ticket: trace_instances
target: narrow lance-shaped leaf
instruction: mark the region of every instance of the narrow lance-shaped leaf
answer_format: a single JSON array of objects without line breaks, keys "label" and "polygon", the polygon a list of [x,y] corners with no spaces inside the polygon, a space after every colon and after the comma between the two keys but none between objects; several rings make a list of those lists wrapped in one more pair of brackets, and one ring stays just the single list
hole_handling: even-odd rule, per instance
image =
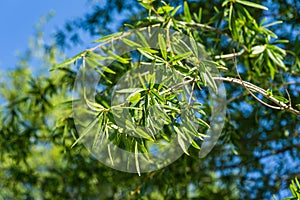
[{"label": "narrow lance-shaped leaf", "polygon": [[72,148],[79,142],[84,138],[82,137],[85,137],[92,129],[99,120],[103,113],[102,111],[101,113],[99,113],[97,117],[91,122],[89,124],[85,129],[78,139],[75,141],[71,147]]},{"label": "narrow lance-shaped leaf", "polygon": [[158,34],[158,38],[160,50],[163,58],[166,60],[167,58],[167,53],[165,40],[162,34]]},{"label": "narrow lance-shaped leaf", "polygon": [[94,41],[95,43],[108,41],[113,39],[117,37],[121,37],[119,36],[123,35],[123,32],[116,32],[118,33],[114,33],[103,37]]},{"label": "narrow lance-shaped leaf", "polygon": [[120,93],[131,93],[136,94],[136,93],[144,91],[146,89],[140,88],[127,88],[119,90],[118,90],[115,92]]},{"label": "narrow lance-shaped leaf", "polygon": [[281,96],[273,95],[274,99],[275,98],[279,101],[285,103],[290,103],[288,102],[290,101],[285,98]]},{"label": "narrow lance-shaped leaf", "polygon": [[257,55],[255,54],[259,54],[265,51],[266,47],[265,45],[258,45],[256,46],[255,46],[251,48],[252,52],[252,54]]},{"label": "narrow lance-shaped leaf", "polygon": [[92,51],[87,51],[87,55],[86,56],[91,58],[93,59],[100,60],[104,60],[108,58],[103,56],[102,56]]},{"label": "narrow lance-shaped leaf", "polygon": [[141,47],[141,45],[136,42],[133,41],[126,38],[123,38],[122,41],[126,44],[131,47]]},{"label": "narrow lance-shaped leaf", "polygon": [[185,0],[184,5],[184,15],[186,19],[187,22],[191,22],[192,20],[191,14],[189,8],[188,4]]},{"label": "narrow lance-shaped leaf", "polygon": [[154,95],[159,102],[164,102],[164,98],[154,90],[150,90],[150,94]]},{"label": "narrow lance-shaped leaf", "polygon": [[187,138],[182,134],[185,134],[181,132],[178,128],[178,127],[175,126],[174,129],[176,131],[177,135],[177,139],[179,144],[181,148],[184,152],[185,154],[190,155],[188,151],[188,148],[185,142],[186,139],[187,141]]},{"label": "narrow lance-shaped leaf", "polygon": [[189,58],[193,53],[194,52],[187,52],[185,53],[179,54],[171,58],[171,63],[173,61],[174,62]]},{"label": "narrow lance-shaped leaf", "polygon": [[144,56],[149,59],[152,60],[156,59],[155,58],[150,51],[147,51],[151,48],[138,48],[137,50]]},{"label": "narrow lance-shaped leaf", "polygon": [[229,13],[228,24],[229,22],[228,26],[229,24],[229,30],[232,30],[232,21],[233,9],[233,5],[234,4],[230,3]]},{"label": "narrow lance-shaped leaf", "polygon": [[202,65],[200,64],[201,67],[204,68],[205,71],[203,72],[200,71],[200,72],[203,76],[208,86],[216,93],[217,93],[217,86],[211,74],[206,67],[202,64]]},{"label": "narrow lance-shaped leaf", "polygon": [[273,62],[277,65],[281,67],[285,68],[285,66],[281,59],[276,58],[279,57],[281,57],[281,55],[279,55],[273,52],[268,49],[266,50],[268,55]]},{"label": "narrow lance-shaped leaf", "polygon": [[82,52],[73,57],[69,59],[68,59],[61,63],[53,66],[50,70],[51,71],[61,68],[62,68],[73,63],[78,60],[78,59],[82,57],[82,54],[83,56],[85,52]]},{"label": "narrow lance-shaped leaf", "polygon": [[130,63],[129,62],[129,59],[128,58],[124,58],[116,54],[112,51],[108,51],[108,54],[121,63],[126,64]]},{"label": "narrow lance-shaped leaf", "polygon": [[103,140],[103,131],[103,130],[106,125],[107,124],[103,124],[104,119],[103,118],[105,117],[100,117],[98,123],[96,135],[95,135],[92,147],[95,148],[96,148],[96,147],[99,143],[99,141],[101,145],[102,141],[102,140],[100,140],[101,135]]},{"label": "narrow lance-shaped leaf", "polygon": [[150,48],[150,46],[147,41],[145,37],[139,32],[137,32],[139,31],[135,32],[140,40],[143,47]]},{"label": "narrow lance-shaped leaf", "polygon": [[135,129],[135,132],[142,138],[144,138],[150,141],[154,142],[154,139],[147,133],[142,129],[138,127]]},{"label": "narrow lance-shaped leaf", "polygon": [[248,1],[240,0],[235,0],[237,3],[242,4],[247,6],[256,8],[266,10],[268,10],[268,8],[264,6]]},{"label": "narrow lance-shaped leaf", "polygon": [[108,153],[112,166],[114,166],[114,162],[111,151],[111,147],[112,145],[108,143],[109,144],[106,144],[108,149]]},{"label": "narrow lance-shaped leaf", "polygon": [[178,6],[172,11],[171,16],[173,17],[181,7],[182,6]]},{"label": "narrow lance-shaped leaf", "polygon": [[198,57],[198,47],[196,41],[195,42],[194,38],[190,37],[190,39],[189,37],[190,41],[194,54],[197,59]]},{"label": "narrow lance-shaped leaf", "polygon": [[138,148],[138,144],[136,140],[135,145],[135,161],[136,169],[138,173],[139,176],[141,176],[140,168],[139,163],[139,159],[138,161],[139,156],[138,158],[139,153]]}]

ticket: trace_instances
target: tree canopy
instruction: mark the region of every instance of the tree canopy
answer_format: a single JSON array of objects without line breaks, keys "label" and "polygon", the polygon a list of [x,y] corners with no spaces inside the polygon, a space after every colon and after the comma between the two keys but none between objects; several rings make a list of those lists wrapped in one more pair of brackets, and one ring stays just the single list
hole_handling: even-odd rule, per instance
[{"label": "tree canopy", "polygon": [[[299,139],[300,99],[299,91],[300,79],[299,20],[300,3],[296,1],[275,0],[262,2],[241,0],[209,1],[156,1],[152,0],[126,1],[113,0],[101,5],[89,0],[94,9],[80,19],[66,22],[65,27],[57,31],[51,42],[43,41],[43,30],[40,26],[15,71],[8,72],[1,77],[0,97],[2,102],[0,117],[0,198],[5,199],[37,199],[41,198],[90,199],[265,199],[300,198],[299,189],[300,143]],[[82,45],[85,50],[67,58],[64,53],[67,48],[71,49]],[[85,47],[90,41],[83,41],[82,31],[95,40],[93,46]]]}]

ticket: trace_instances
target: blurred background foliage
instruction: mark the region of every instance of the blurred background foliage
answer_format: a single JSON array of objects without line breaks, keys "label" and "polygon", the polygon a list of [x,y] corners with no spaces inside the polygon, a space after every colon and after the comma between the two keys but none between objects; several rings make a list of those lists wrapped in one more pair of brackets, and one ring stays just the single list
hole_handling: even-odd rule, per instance
[{"label": "blurred background foliage", "polygon": [[[273,195],[278,199],[298,194],[295,182],[291,194],[289,187],[291,180],[300,175],[300,142],[299,135],[300,129],[299,116],[283,111],[273,110],[260,104],[247,94],[243,87],[232,84],[226,84],[228,102],[227,109],[227,121],[220,140],[211,153],[203,159],[185,155],[167,167],[141,176],[114,170],[103,165],[90,155],[83,145],[71,146],[78,137],[72,116],[71,103],[62,103],[72,100],[70,95],[78,69],[76,65],[49,72],[50,68],[66,59],[65,50],[79,47],[86,48],[86,33],[90,41],[120,30],[129,30],[127,24],[131,24],[135,27],[142,27],[154,23],[164,23],[149,19],[156,14],[142,7],[140,2],[130,0],[126,1],[114,0],[100,4],[96,1],[88,0],[94,10],[73,21],[69,21],[53,35],[54,41],[48,42],[43,40],[44,36],[42,25],[37,27],[36,34],[31,41],[27,50],[16,64],[16,70],[1,75],[0,88],[1,105],[0,121],[0,199],[177,199],[271,199]],[[225,76],[236,77],[234,70],[233,59],[215,59],[220,55],[227,55],[233,53],[233,49],[245,51],[242,55],[237,57],[239,70],[242,78],[288,99],[285,89],[289,91],[292,105],[300,104],[299,90],[300,78],[300,51],[299,45],[300,1],[282,0],[252,1],[269,8],[269,10],[258,9],[241,3],[246,1],[188,1],[190,14],[183,10],[184,1],[173,0],[164,2],[152,1],[151,6],[157,10],[167,4],[174,7],[181,6],[174,19],[186,23],[180,27],[192,35],[198,42],[204,45],[206,50],[214,60],[230,69],[221,73]],[[204,24],[216,28],[212,32],[192,24]],[[262,26],[277,21],[283,21],[273,26]],[[168,13],[161,13],[163,20],[168,19]],[[271,57],[265,49],[271,50]]]}]

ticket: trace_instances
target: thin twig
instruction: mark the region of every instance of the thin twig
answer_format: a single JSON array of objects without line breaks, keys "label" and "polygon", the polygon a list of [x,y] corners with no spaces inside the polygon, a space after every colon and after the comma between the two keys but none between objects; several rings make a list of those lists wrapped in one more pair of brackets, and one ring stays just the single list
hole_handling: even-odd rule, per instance
[{"label": "thin twig", "polygon": [[300,115],[300,111],[293,108],[284,103],[269,95],[268,96],[266,90],[263,89],[251,83],[245,81],[241,81],[240,79],[229,77],[213,77],[214,80],[227,81],[225,82],[235,83],[239,85],[244,86],[250,90],[258,93],[262,95],[266,98],[274,103],[279,106],[280,106],[281,110],[287,110],[287,111],[297,115]]},{"label": "thin twig", "polygon": [[220,30],[211,26],[203,24],[192,22],[186,22],[180,21],[176,23],[184,26],[192,26],[200,28],[203,28],[210,31],[220,34],[230,37],[229,36],[227,33],[223,32]]},{"label": "thin twig", "polygon": [[[237,74],[243,86],[250,94],[250,95],[262,104],[268,107],[275,109],[282,110],[282,107],[274,106],[267,103],[263,101],[257,97],[245,86],[243,81],[238,71],[236,58],[234,55],[234,66],[236,69]],[[235,55],[235,51],[233,48],[234,53]]]},{"label": "thin twig", "polygon": [[289,103],[290,108],[292,106],[291,99],[290,95],[287,89],[285,89],[286,92],[288,97]]}]

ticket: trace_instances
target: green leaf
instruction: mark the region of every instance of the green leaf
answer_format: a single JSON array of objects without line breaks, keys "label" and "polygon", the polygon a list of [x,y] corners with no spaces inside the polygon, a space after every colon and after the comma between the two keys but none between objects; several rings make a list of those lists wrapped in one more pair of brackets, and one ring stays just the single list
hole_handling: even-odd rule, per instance
[{"label": "green leaf", "polygon": [[151,10],[152,8],[149,4],[141,2],[139,2],[139,4],[148,10]]},{"label": "green leaf", "polygon": [[162,56],[166,61],[167,58],[167,49],[166,45],[165,40],[162,34],[158,34],[158,40],[160,49]]},{"label": "green leaf", "polygon": [[184,15],[187,22],[191,22],[192,20],[192,19],[189,7],[187,2],[185,0],[184,5]]},{"label": "green leaf", "polygon": [[140,136],[142,137],[140,138],[144,138],[150,141],[154,142],[154,139],[148,134],[143,130],[141,128],[137,127],[135,130],[136,133]]},{"label": "green leaf", "polygon": [[256,8],[266,10],[268,10],[268,8],[264,6],[248,1],[240,0],[235,0],[236,2],[247,6]]},{"label": "green leaf", "polygon": [[201,125],[205,127],[210,128],[210,125],[206,122],[200,118],[197,118],[197,120],[199,123]]},{"label": "green leaf", "polygon": [[62,68],[75,62],[76,60],[77,62],[77,59],[81,58],[85,53],[86,52],[82,52],[73,57],[69,59],[68,59],[61,63],[53,66],[50,70],[51,71]]},{"label": "green leaf", "polygon": [[128,64],[130,59],[128,58],[123,58],[120,56],[116,54],[112,51],[108,51],[108,54],[121,63],[126,64]]},{"label": "green leaf", "polygon": [[177,135],[177,139],[179,144],[181,148],[184,152],[185,154],[190,155],[188,151],[188,148],[185,143],[186,142],[184,141],[188,139],[183,135],[185,134],[181,132],[178,128],[179,127],[174,126],[174,130],[176,131]]},{"label": "green leaf", "polygon": [[161,105],[162,108],[172,111],[178,113],[180,113],[180,109],[178,109],[178,108],[166,105]]},{"label": "green leaf", "polygon": [[94,138],[94,139],[92,147],[95,148],[99,143],[102,144],[104,136],[103,131],[106,125],[104,118],[105,117],[100,117],[98,123],[96,134]]},{"label": "green leaf", "polygon": [[273,96],[272,90],[271,89],[267,89],[266,92],[267,96]]},{"label": "green leaf", "polygon": [[270,75],[272,79],[273,81],[274,79],[275,73],[275,69],[271,63],[269,59],[270,58],[265,59],[267,60],[267,66],[269,67]]},{"label": "green leaf", "polygon": [[265,51],[266,47],[265,45],[257,45],[259,46],[255,46],[251,48],[252,54],[257,55],[255,54],[259,54]]},{"label": "green leaf", "polygon": [[229,16],[228,21],[229,25],[228,23],[229,29],[230,30],[232,31],[232,19],[233,9],[233,5],[231,2],[229,10]]},{"label": "green leaf", "polygon": [[299,111],[300,109],[300,104],[299,104],[294,105],[298,108]]},{"label": "green leaf", "polygon": [[150,90],[150,93],[155,96],[158,101],[160,102],[164,102],[164,98],[154,90]]},{"label": "green leaf", "polygon": [[275,56],[275,53],[268,49],[266,50],[269,57],[275,64],[281,67],[285,68],[285,66],[281,59],[278,58],[278,56],[281,57],[281,56],[277,54]]},{"label": "green leaf", "polygon": [[232,2],[229,0],[225,0],[224,2],[223,0],[222,7],[226,6],[229,2]]},{"label": "green leaf", "polygon": [[201,149],[199,145],[193,140],[192,141],[192,146],[199,150]]},{"label": "green leaf", "polygon": [[185,53],[179,54],[171,58],[171,62],[174,62],[189,58],[189,56],[190,58],[192,54],[193,56],[193,52],[187,52]]},{"label": "green leaf", "polygon": [[150,48],[150,46],[145,37],[138,31],[134,32],[136,33],[140,40],[143,47],[146,48],[144,47],[149,48]]},{"label": "green leaf", "polygon": [[110,161],[111,161],[112,166],[114,166],[114,162],[111,152],[111,144],[107,144],[108,152]]},{"label": "green leaf", "polygon": [[263,26],[264,27],[266,28],[272,26],[283,23],[283,21],[277,21],[270,23]]},{"label": "green leaf", "polygon": [[94,111],[101,112],[104,110],[104,107],[101,105],[95,102],[88,99],[86,95],[86,91],[84,87],[83,91],[84,99],[87,105],[90,109]]},{"label": "green leaf", "polygon": [[202,7],[199,8],[199,9],[197,21],[199,23],[201,23],[202,17]]},{"label": "green leaf", "polygon": [[101,67],[102,70],[108,73],[115,74],[116,74],[116,72],[112,70],[108,67],[106,66]]},{"label": "green leaf", "polygon": [[87,55],[86,56],[91,58],[94,59],[99,60],[103,60],[107,59],[107,58],[96,53],[92,51],[87,51]]},{"label": "green leaf", "polygon": [[125,33],[121,32],[116,32],[118,33],[114,33],[103,37],[94,41],[96,43],[101,42],[105,42],[111,40],[112,40],[123,35]]},{"label": "green leaf", "polygon": [[92,122],[91,121],[80,136],[73,144],[71,147],[72,148],[87,135],[96,124],[102,116],[103,112],[101,112]]},{"label": "green leaf", "polygon": [[138,144],[136,140],[135,145],[135,159],[136,169],[137,171],[139,176],[141,176],[140,168],[139,163],[138,157],[139,153],[138,148]]},{"label": "green leaf", "polygon": [[145,90],[142,88],[127,88],[125,89],[117,90],[116,93],[137,93]]},{"label": "green leaf", "polygon": [[[152,55],[153,50],[150,48],[138,48],[137,50],[144,56],[149,59],[152,60],[154,60],[155,59],[154,55]],[[156,53],[158,52],[156,51],[155,51]]]},{"label": "green leaf", "polygon": [[196,41],[193,39],[195,38],[189,37],[192,48],[193,51],[196,58],[198,58],[198,47]]},{"label": "green leaf", "polygon": [[212,77],[210,72],[206,69],[206,71],[203,75],[205,80],[206,80],[207,85],[216,93],[217,93],[218,89],[217,91],[217,86],[213,78]]},{"label": "green leaf", "polygon": [[136,93],[136,94],[131,96],[129,99],[130,102],[134,104],[139,102],[141,98],[141,94],[140,93]]},{"label": "green leaf", "polygon": [[290,101],[285,98],[281,96],[273,95],[274,99],[275,98],[279,101],[285,103],[290,103],[288,102]]},{"label": "green leaf", "polygon": [[133,41],[126,38],[123,38],[122,41],[126,44],[131,47],[141,47],[141,45]]},{"label": "green leaf", "polygon": [[170,13],[173,9],[174,11],[174,7],[167,5],[160,7],[157,9],[158,14],[159,12],[159,14]]},{"label": "green leaf", "polygon": [[[181,7],[180,5],[176,7],[171,14],[172,17],[174,16]],[[174,18],[172,18],[172,19],[173,19]]]}]

